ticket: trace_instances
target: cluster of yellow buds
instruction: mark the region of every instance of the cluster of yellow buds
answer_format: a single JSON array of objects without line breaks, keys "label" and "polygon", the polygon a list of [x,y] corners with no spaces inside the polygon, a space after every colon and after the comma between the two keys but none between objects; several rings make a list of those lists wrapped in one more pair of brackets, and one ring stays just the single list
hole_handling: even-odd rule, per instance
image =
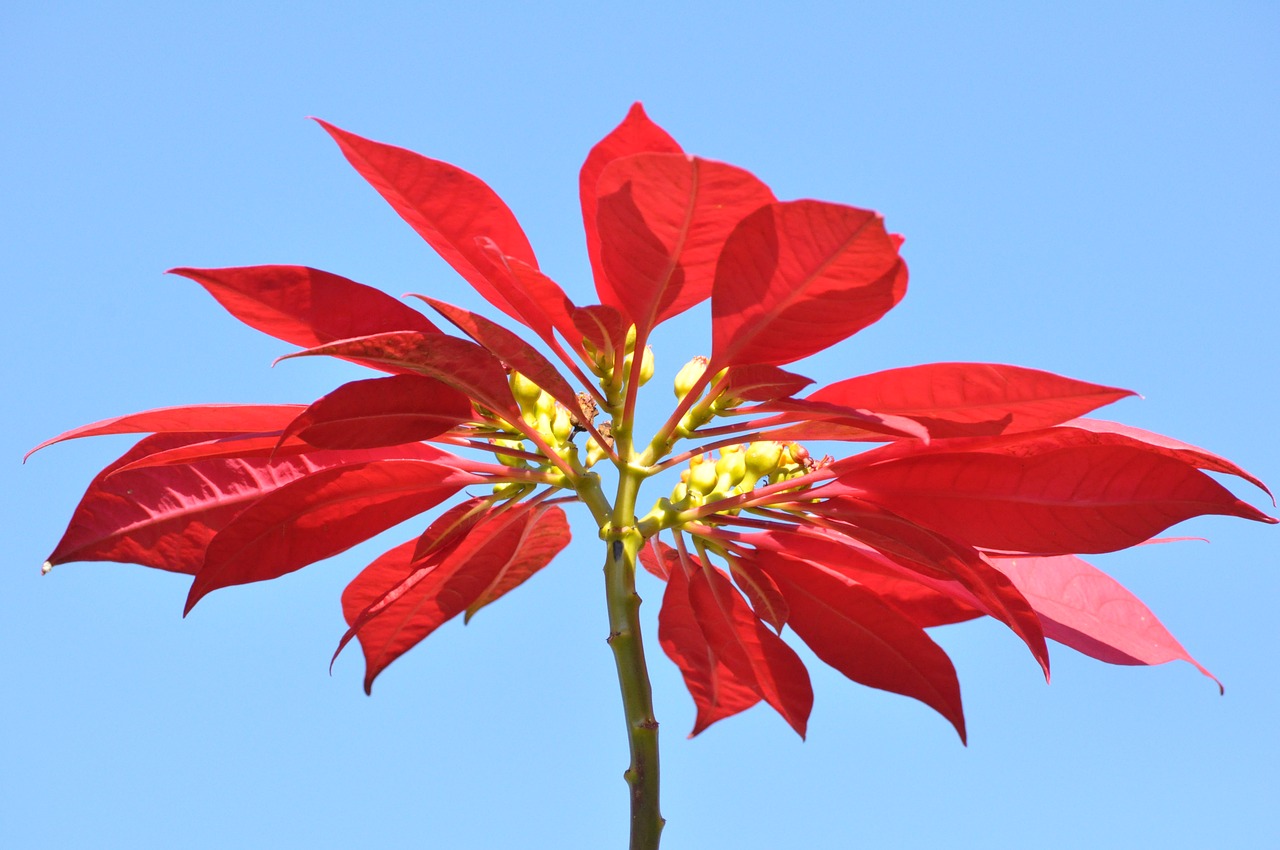
[{"label": "cluster of yellow buds", "polygon": [[[615,354],[613,348],[598,349],[587,339],[583,340],[584,348],[589,358],[589,367],[600,380],[600,386],[607,391],[621,385],[629,378],[634,361],[637,332],[635,325],[630,325],[624,343],[624,358],[621,371],[615,384],[614,366]],[[655,364],[653,351],[651,346],[646,345],[642,354],[638,384],[642,386],[650,380],[654,373]]]},{"label": "cluster of yellow buds", "polygon": [[[570,411],[523,374],[512,370],[508,379],[524,423],[536,430],[549,447],[560,455],[576,457],[577,448],[571,441],[575,431],[575,420]],[[490,439],[498,447],[521,452],[531,451],[517,428],[503,423],[510,436]],[[501,464],[515,468],[528,468],[532,465],[527,457],[498,453],[494,456]],[[503,497],[520,495],[528,485],[508,482],[495,485],[495,495]],[[558,468],[547,460],[536,465],[552,475],[560,474]]]},{"label": "cluster of yellow buds", "polygon": [[[550,449],[574,465],[578,466],[579,450],[573,439],[579,431],[585,431],[576,412],[572,412],[522,373],[512,370],[508,380],[523,422],[536,431]],[[526,454],[539,452],[539,447],[529,445],[521,430],[498,418],[497,425],[508,435],[489,439],[496,447]],[[520,454],[508,454],[497,452],[494,457],[503,465],[520,469],[535,468],[555,478],[563,475],[562,470],[548,459],[531,459]],[[609,455],[608,447],[591,438],[586,446],[586,467],[590,467]],[[508,482],[495,485],[495,495],[504,498],[523,494],[530,485]],[[595,401],[586,393],[580,393],[579,404],[589,418],[594,420],[597,410]],[[597,427],[597,433],[610,444],[610,424],[604,423]]]},{"label": "cluster of yellow buds", "polygon": [[[732,409],[742,403],[742,399],[730,396],[724,393],[719,393],[713,398],[706,398],[690,406],[678,425],[677,432],[681,437],[687,437],[714,417]],[[699,355],[690,360],[677,374],[673,388],[677,399],[682,402],[704,376],[709,362],[707,357]],[[721,370],[705,386],[712,387],[723,378],[728,370]]]},{"label": "cluster of yellow buds", "polygon": [[676,510],[685,510],[714,501],[749,492],[763,482],[769,484],[790,480],[804,474],[813,464],[808,451],[798,443],[785,444],[773,441],[758,441],[745,445],[731,445],[720,449],[719,456],[713,459],[710,453],[696,455],[690,459],[688,469],[682,472],[680,482],[673,490],[669,501]]}]

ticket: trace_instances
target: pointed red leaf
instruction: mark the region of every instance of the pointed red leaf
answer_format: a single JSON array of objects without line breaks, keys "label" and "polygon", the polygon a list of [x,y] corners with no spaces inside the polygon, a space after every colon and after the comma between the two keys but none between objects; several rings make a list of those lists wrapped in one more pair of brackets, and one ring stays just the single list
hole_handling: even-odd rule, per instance
[{"label": "pointed red leaf", "polygon": [[118,469],[114,474],[126,470],[179,465],[220,458],[260,459],[265,462],[304,454],[315,460],[322,460],[326,466],[367,461],[373,459],[407,459],[435,461],[462,469],[471,469],[471,462],[438,448],[422,443],[405,443],[376,448],[372,452],[361,449],[339,450],[319,449],[292,436],[281,442],[281,431],[262,434],[238,434],[204,439],[167,449],[157,449],[144,454]]},{"label": "pointed red leaf", "polygon": [[972,600],[981,611],[1006,624],[1027,646],[1049,679],[1049,656],[1039,619],[1029,603],[1003,573],[991,567],[976,550],[863,501],[850,498],[830,498],[811,506],[813,512],[839,521],[840,530],[850,537],[871,547],[901,565],[934,577],[958,581],[973,596]]},{"label": "pointed red leaf", "polygon": [[337,340],[395,331],[439,332],[435,325],[421,313],[381,291],[334,274],[306,267],[277,265],[218,269],[175,268],[169,271],[199,283],[231,314],[246,324],[266,334],[302,347],[312,347]]},{"label": "pointed red leaf", "polygon": [[1275,500],[1271,490],[1259,479],[1225,458],[1198,447],[1162,435],[1137,428],[1103,420],[1080,418],[1063,423],[1064,427],[1080,429],[1099,434],[1115,434],[1157,449],[1162,453],[1182,460],[1202,470],[1233,475],[1241,478],[1260,488]]},{"label": "pointed red leaf", "polygon": [[476,524],[456,546],[434,551],[427,560],[416,562],[411,558],[418,541],[407,542],[374,561],[351,582],[343,593],[342,602],[345,619],[351,627],[344,641],[354,634],[359,638],[366,661],[365,690],[369,693],[373,682],[383,669],[450,619],[462,613],[488,589],[511,561],[520,557],[520,544],[525,538],[530,511],[524,508],[505,512]]},{"label": "pointed red leaf", "polygon": [[669,577],[669,569],[668,565],[671,559],[678,556],[675,550],[655,537],[650,539],[639,551],[639,560],[644,569],[657,578],[665,582]]},{"label": "pointed red leaf", "polygon": [[344,453],[316,451],[271,459],[266,457],[209,459],[177,466],[125,470],[131,462],[154,453],[203,442],[217,434],[179,433],[149,436],[103,470],[89,486],[72,517],[65,534],[47,561],[51,564],[79,561],[112,561],[132,563],[184,573],[195,573],[203,562],[206,548],[213,536],[249,505],[286,484],[331,467],[369,460],[377,456],[369,452]]},{"label": "pointed red leaf", "polygon": [[470,399],[463,393],[435,379],[414,373],[352,382],[343,385],[310,405],[291,422],[280,439],[281,443],[295,435],[314,447],[327,449],[352,449],[380,447],[427,440],[474,418]]},{"label": "pointed red leaf", "polygon": [[747,171],[726,164],[675,153],[642,153],[613,160],[602,170],[597,186],[597,227],[607,290],[601,292],[603,302],[618,307],[645,335],[658,324],[711,297],[716,265],[726,239],[744,217],[775,199],[770,189]]},{"label": "pointed red leaf", "polygon": [[884,371],[840,381],[813,392],[807,399],[913,418],[927,426],[932,437],[974,436],[1028,431],[1055,425],[1130,395],[1131,391],[1086,383],[1042,371],[999,364],[967,363],[936,363]]},{"label": "pointed red leaf", "polygon": [[689,737],[694,737],[715,722],[750,708],[762,700],[755,687],[738,679],[726,664],[716,656],[703,633],[690,602],[688,582],[684,569],[678,562],[678,553],[669,547],[664,547],[662,560],[668,563],[669,578],[658,616],[658,637],[665,654],[677,665],[696,706],[696,720]]},{"label": "pointed red leaf", "polygon": [[800,736],[804,737],[813,699],[813,692],[804,664],[791,648],[759,620],[722,571],[704,566],[688,574],[690,604],[710,650],[738,682],[749,687],[776,710]]},{"label": "pointed red leaf", "polygon": [[1011,578],[1040,614],[1047,636],[1087,655],[1112,664],[1151,665],[1183,659],[1222,687],[1221,683],[1192,657],[1141,601],[1112,578],[1079,558],[1066,555],[1054,557],[995,557],[991,562]]},{"label": "pointed red leaf", "polygon": [[[860,527],[846,526],[845,532],[803,527],[790,531],[778,530],[748,537],[759,552],[771,552],[802,560],[854,580],[883,596],[886,603],[901,603],[900,612],[921,626],[957,622],[983,613],[1005,623],[1026,645],[1049,679],[1049,658],[1038,616],[1007,577],[965,547],[909,525],[886,518],[870,518]],[[918,585],[926,590],[915,590],[910,585]]]},{"label": "pointed red leaf", "polygon": [[562,404],[573,414],[584,418],[575,390],[551,362],[534,347],[509,330],[483,317],[461,308],[424,296],[416,296],[424,300],[477,343],[514,370],[522,374]]},{"label": "pointed red leaf", "polygon": [[758,411],[779,411],[781,421],[817,421],[865,430],[880,435],[881,441],[887,437],[900,437],[928,442],[930,438],[928,429],[915,420],[907,417],[876,411],[865,410],[809,399],[777,398],[741,412],[748,414]]},{"label": "pointed red leaf", "polygon": [[791,397],[813,383],[812,379],[783,370],[775,366],[756,364],[757,365],[736,366],[729,369],[725,379],[725,396],[755,402],[767,402]]},{"label": "pointed red leaf", "polygon": [[887,435],[882,431],[873,431],[849,421],[822,420],[794,421],[797,415],[793,412],[767,417],[753,423],[762,431],[758,438],[782,442],[799,441],[818,441],[823,440],[853,442],[885,442]]},{"label": "pointed red leaf", "polygon": [[[554,345],[554,330],[558,330],[575,351],[581,351],[580,339],[572,321],[572,314],[577,308],[557,283],[529,264],[504,254],[492,240],[480,239],[480,246],[494,266],[505,271],[509,279],[501,286],[501,294],[519,315],[518,320],[533,330],[545,341]],[[494,275],[496,282],[501,277]]]},{"label": "pointed red leaf", "polygon": [[771,578],[756,566],[750,558],[732,557],[728,559],[731,574],[736,584],[744,593],[757,617],[771,626],[780,634],[787,620],[789,609],[785,598]]},{"label": "pointed red leaf", "polygon": [[1266,522],[1276,522],[1234,496],[1206,475],[1180,461],[1125,445],[1078,445],[1020,457],[978,452],[934,454],[928,451],[887,460],[840,474],[837,480],[890,511],[974,547],[1045,554],[1104,552],[1136,545],[1177,522],[1203,514],[1229,515]]},{"label": "pointed red leaf", "polygon": [[609,163],[620,158],[644,152],[669,153],[682,153],[682,149],[669,134],[649,119],[640,103],[636,102],[630,109],[627,115],[619,125],[592,148],[581,169],[579,177],[579,191],[589,258],[598,293],[602,301],[606,301],[606,294],[611,292],[600,259],[600,238],[597,231],[597,186],[602,172]]},{"label": "pointed red leaf", "polygon": [[496,576],[474,601],[466,607],[464,622],[468,622],[478,611],[517,587],[549,563],[571,541],[571,534],[564,511],[557,506],[527,511],[527,519],[523,525],[523,534],[515,552],[503,562]]},{"label": "pointed red leaf", "polygon": [[423,562],[429,557],[442,557],[442,552],[455,547],[464,540],[474,526],[485,519],[494,508],[494,499],[490,497],[473,497],[448,509],[435,519],[417,540],[412,556],[413,562]]},{"label": "pointed red leaf", "polygon": [[[860,542],[821,531],[801,528],[799,534],[775,531],[746,537],[759,551],[772,551],[812,563],[817,567],[836,571],[875,592],[879,597],[922,628],[964,621],[988,614],[977,597],[957,580],[908,568]],[[737,557],[744,562],[755,557],[755,552],[743,552]]]},{"label": "pointed red leaf", "polygon": [[727,240],[718,265],[712,299],[713,344],[712,367],[752,364],[783,365],[823,350],[878,320],[902,298],[906,288],[906,269],[898,254],[898,242],[886,233],[880,216],[870,211],[829,203],[806,200],[771,204],[744,218]]},{"label": "pointed red leaf", "polygon": [[375,335],[345,340],[288,355],[280,359],[307,356],[326,355],[384,364],[419,373],[438,380],[462,392],[499,414],[515,417],[518,413],[502,363],[486,350],[472,342],[441,334],[426,334],[406,332]]},{"label": "pointed red leaf", "polygon": [[316,119],[338,144],[347,160],[382,196],[406,222],[489,302],[517,321],[525,322],[522,312],[502,294],[509,288],[509,275],[495,266],[484,247],[495,244],[500,252],[537,268],[535,255],[516,218],[499,196],[479,178],[457,167],[398,147],[368,140]]},{"label": "pointed red leaf", "polygon": [[779,585],[790,604],[789,624],[819,658],[849,678],[865,685],[915,698],[941,713],[955,728],[964,742],[966,734],[958,681],[949,657],[922,629],[881,601],[874,593],[843,576],[776,553],[766,553],[758,561]]},{"label": "pointed red leaf", "polygon": [[43,442],[24,455],[24,461],[37,451],[50,445],[67,440],[92,436],[129,433],[194,432],[252,433],[282,429],[304,409],[303,405],[259,405],[213,404],[162,408],[107,419],[69,430]]},{"label": "pointed red leaf", "polygon": [[590,305],[575,309],[571,317],[574,325],[585,342],[589,343],[598,352],[614,351],[619,359],[625,340],[627,328],[620,313],[615,308],[604,305]]},{"label": "pointed red leaf", "polygon": [[189,593],[184,614],[209,592],[224,587],[275,578],[343,551],[403,521],[432,508],[468,484],[484,480],[452,468],[425,461],[385,460],[334,468],[291,482],[260,498],[219,531],[210,544]]}]

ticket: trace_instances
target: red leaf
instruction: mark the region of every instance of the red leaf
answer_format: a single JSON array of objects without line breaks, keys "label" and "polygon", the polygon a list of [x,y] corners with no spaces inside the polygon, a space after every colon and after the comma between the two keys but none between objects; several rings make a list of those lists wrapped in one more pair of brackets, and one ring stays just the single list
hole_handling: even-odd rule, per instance
[{"label": "red leaf", "polygon": [[200,283],[231,314],[246,324],[266,334],[302,347],[321,345],[337,340],[395,331],[440,332],[426,316],[379,290],[324,271],[298,266],[259,266],[221,269],[176,268],[169,271]]},{"label": "red leaf", "polygon": [[874,431],[848,421],[819,420],[797,421],[795,412],[758,419],[754,424],[761,432],[757,439],[785,442],[796,441],[818,441],[822,440],[856,442],[884,442],[887,435],[881,431]]},{"label": "red leaf", "polygon": [[431,556],[441,557],[444,550],[452,549],[462,541],[475,525],[484,520],[494,508],[493,498],[473,497],[448,509],[433,521],[418,539],[416,546],[412,553],[412,560],[416,562],[423,561]]},{"label": "red leaf", "polygon": [[117,561],[194,574],[202,564],[208,542],[239,513],[265,495],[293,481],[328,468],[373,459],[373,453],[314,452],[281,458],[228,458],[198,461],[180,466],[125,470],[131,462],[159,451],[199,443],[216,434],[182,433],[148,436],[95,477],[74,512],[66,532],[47,561],[52,565],[75,561]]},{"label": "red leaf", "polygon": [[642,153],[613,160],[602,170],[596,189],[598,203],[596,216],[606,289],[601,291],[602,302],[617,306],[645,336],[656,325],[711,297],[716,265],[726,239],[743,217],[775,199],[771,191],[750,173],[733,166],[674,153]]},{"label": "red leaf", "polygon": [[997,364],[967,363],[936,363],[884,371],[845,380],[819,389],[805,399],[909,417],[926,425],[933,437],[971,436],[1028,431],[1054,425],[1135,393],[1125,390],[1082,382],[1038,370]]},{"label": "red leaf", "polygon": [[409,332],[376,335],[345,340],[288,355],[280,359],[305,356],[328,355],[384,364],[419,373],[438,380],[466,394],[476,401],[509,418],[518,415],[518,409],[512,396],[503,365],[488,351],[472,342],[441,334],[431,335]]},{"label": "red leaf", "polygon": [[516,318],[550,344],[555,345],[553,330],[558,330],[577,352],[581,350],[580,339],[571,318],[576,307],[557,283],[529,264],[504,254],[492,240],[481,239],[480,244],[486,255],[495,266],[505,270],[510,279],[501,289],[503,297],[520,314]]},{"label": "red leaf", "polygon": [[511,331],[477,314],[425,296],[415,296],[425,301],[466,334],[511,368],[522,374],[562,404],[572,413],[585,419],[574,389],[551,362],[535,348]]},{"label": "red leaf", "polygon": [[[452,548],[435,551],[424,563],[411,560],[417,541],[405,543],[373,562],[349,584],[342,597],[344,615],[351,628],[344,640],[357,633],[366,659],[365,690],[370,693],[373,681],[389,664],[481,597],[512,564],[522,561],[521,544],[528,537],[530,525],[540,512],[523,506],[477,523],[460,543]],[[556,508],[559,517],[543,516],[552,531],[544,538],[537,531],[539,558],[550,560],[554,530],[564,517]]]},{"label": "red leaf", "polygon": [[719,662],[723,663],[737,681],[747,686],[778,711],[792,728],[803,738],[812,706],[813,693],[807,672],[799,656],[759,620],[722,571],[704,566],[688,574],[690,604],[709,648]]},{"label": "red leaf", "polygon": [[778,421],[816,421],[868,431],[881,436],[877,438],[883,441],[886,437],[905,438],[927,442],[930,438],[928,430],[914,419],[882,412],[865,410],[807,399],[778,398],[741,412],[749,414],[755,411],[777,411],[781,414]]},{"label": "red leaf", "polygon": [[966,735],[958,681],[953,666],[944,651],[919,627],[879,600],[874,593],[841,575],[770,552],[759,560],[760,566],[775,579],[790,604],[789,624],[819,658],[851,679],[865,685],[915,698],[935,709],[952,723],[964,742]]},{"label": "red leaf", "polygon": [[[785,555],[843,575],[876,592],[889,604],[900,604],[899,611],[922,627],[971,619],[977,614],[986,614],[1006,624],[1027,646],[1048,679],[1050,661],[1038,617],[1008,578],[966,548],[933,535],[926,529],[912,529],[905,523],[882,522],[877,530],[873,519],[862,528],[847,526],[844,535],[828,529],[777,530],[747,537],[757,550]],[[911,585],[923,587],[925,591],[913,589]]]},{"label": "red leaf", "polygon": [[506,272],[496,267],[486,251],[486,246],[496,245],[500,252],[537,268],[537,262],[532,249],[515,216],[495,192],[480,179],[453,165],[428,158],[402,148],[368,140],[316,119],[338,144],[347,160],[390,204],[400,216],[490,303],[518,321],[525,322],[520,310],[505,297],[510,285]]},{"label": "red leaf", "polygon": [[[1028,602],[1004,574],[994,569],[975,550],[863,501],[849,498],[831,498],[811,506],[813,512],[838,520],[843,533],[873,548],[897,563],[924,574],[958,581],[972,596],[972,600],[960,598],[960,602],[971,602],[983,612],[1004,623],[1027,645],[1048,679],[1049,675],[1049,657],[1039,619]],[[835,566],[840,562],[833,560],[827,562]]]},{"label": "red leaf", "polygon": [[694,737],[715,722],[750,708],[761,700],[755,687],[737,679],[728,666],[716,656],[708,642],[690,604],[688,581],[674,549],[664,547],[664,560],[668,562],[669,579],[658,615],[658,637],[665,654],[676,664],[694,701],[697,713],[695,723],[689,737]]},{"label": "red leaf", "polygon": [[756,616],[771,626],[780,634],[787,620],[789,609],[785,598],[770,577],[756,566],[752,560],[742,557],[732,557],[728,559],[732,577],[749,601]]},{"label": "red leaf", "polygon": [[884,229],[882,219],[874,212],[828,203],[804,200],[771,204],[744,218],[727,240],[718,266],[712,298],[713,338],[712,370],[731,365],[760,364],[782,365],[821,351],[878,320],[902,298],[906,287],[906,269],[897,252],[898,244]]},{"label": "red leaf", "polygon": [[448,452],[423,443],[405,443],[383,447],[370,452],[362,449],[340,450],[319,449],[296,438],[288,438],[281,442],[281,431],[263,434],[231,435],[205,439],[168,449],[158,449],[142,455],[113,474],[126,470],[178,465],[219,458],[261,459],[265,462],[303,454],[315,459],[325,459],[325,466],[367,461],[373,459],[407,459],[435,461],[462,469],[470,468],[470,462]]},{"label": "red leaf", "polygon": [[627,115],[619,125],[592,148],[581,169],[579,179],[579,190],[589,258],[599,296],[603,302],[611,291],[600,258],[600,237],[597,231],[597,184],[604,169],[613,160],[644,152],[669,153],[681,153],[682,149],[671,136],[651,121],[645,113],[641,104],[637,102],[630,109]]},{"label": "red leaf", "polygon": [[1199,469],[1233,475],[1241,478],[1260,488],[1275,500],[1274,496],[1263,482],[1227,459],[1203,449],[1163,435],[1108,421],[1082,418],[1063,423],[1065,427],[1085,430],[1093,433],[1117,435],[1154,448],[1162,454],[1179,459]]},{"label": "red leaf", "polygon": [[975,452],[937,454],[928,451],[887,460],[840,474],[837,480],[890,511],[974,547],[1045,554],[1104,552],[1136,545],[1177,522],[1203,514],[1219,514],[1275,523],[1202,473],[1181,461],[1125,445],[1077,445],[1020,457]]},{"label": "red leaf", "polygon": [[37,451],[58,442],[84,437],[125,433],[196,432],[250,433],[283,429],[304,409],[304,405],[200,405],[164,408],[111,418],[75,428],[43,442],[24,455],[24,461]]},{"label": "red leaf", "polygon": [[678,554],[675,549],[660,541],[656,537],[651,539],[639,549],[639,560],[644,569],[664,582],[668,580],[673,558],[678,558]]},{"label": "red leaf", "polygon": [[483,479],[439,464],[413,460],[382,460],[325,470],[290,483],[257,500],[218,532],[210,544],[189,593],[184,615],[205,595],[218,588],[275,578],[341,552],[440,503],[466,485]]},{"label": "red leaf", "polygon": [[549,563],[570,542],[571,534],[564,511],[556,506],[530,512],[521,540],[515,553],[503,563],[497,575],[475,600],[467,606],[464,622],[468,622],[478,611],[517,587]]},{"label": "red leaf", "polygon": [[598,352],[614,351],[616,361],[620,363],[627,329],[620,314],[615,308],[604,305],[591,305],[575,309],[572,315],[573,324],[585,341],[590,343]]},{"label": "red leaf", "polygon": [[1177,660],[1187,661],[1222,687],[1221,683],[1189,654],[1141,601],[1109,576],[1076,557],[1066,555],[1054,557],[995,557],[991,562],[1011,578],[1039,613],[1047,636],[1087,655],[1112,664],[1151,665]]},{"label": "red leaf", "polygon": [[405,374],[346,383],[307,407],[285,430],[279,442],[295,435],[314,447],[328,449],[352,449],[390,446],[430,439],[474,417],[469,397],[436,379],[413,374]]},{"label": "red leaf", "polygon": [[757,364],[731,367],[726,375],[724,393],[726,397],[756,402],[767,402],[783,398],[788,398],[813,383],[812,379],[783,370],[775,366]]}]

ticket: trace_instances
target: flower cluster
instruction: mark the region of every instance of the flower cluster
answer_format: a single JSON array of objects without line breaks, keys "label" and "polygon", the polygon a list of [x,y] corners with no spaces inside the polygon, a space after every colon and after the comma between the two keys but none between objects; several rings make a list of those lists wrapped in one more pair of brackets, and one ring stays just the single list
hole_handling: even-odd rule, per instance
[{"label": "flower cluster", "polygon": [[[987,615],[1007,625],[1048,673],[1047,637],[1109,662],[1151,664],[1190,657],[1129,592],[1077,556],[1140,545],[1174,523],[1205,513],[1275,521],[1233,495],[1205,472],[1257,479],[1208,451],[1122,425],[1081,417],[1129,392],[1020,367],[977,363],[932,363],[852,378],[809,391],[812,380],[783,368],[846,339],[885,315],[905,294],[907,274],[897,237],[873,211],[815,200],[778,201],[761,181],[740,168],[689,155],[638,106],[592,150],[579,175],[582,209],[598,304],[580,307],[543,273],[515,216],[483,181],[455,167],[321,123],[356,170],[493,308],[533,334],[538,346],[489,318],[421,295],[457,334],[380,291],[327,272],[295,266],[173,270],[199,284],[237,319],[302,349],[288,356],[340,357],[384,374],[344,385],[309,405],[208,405],[161,409],[94,423],[48,441],[115,432],[149,434],[94,479],[46,566],[93,559],[130,562],[193,575],[187,610],[214,589],[274,578],[327,558],[421,513],[444,508],[419,535],[381,555],[352,581],[342,598],[350,639],[359,639],[366,659],[365,688],[389,664],[453,616],[470,616],[544,568],[571,539],[564,506],[584,504],[620,570],[617,587],[632,593],[636,560],[664,582],[657,639],[681,671],[698,709],[694,732],[764,700],[803,736],[813,697],[806,668],[783,636],[789,629],[824,661],[857,682],[922,700],[965,734],[959,688],[951,662],[924,629]],[[709,299],[712,319],[709,353],[688,363],[675,378],[676,403],[655,434],[635,434],[639,390],[654,373],[650,335],[659,324]],[[651,476],[682,466],[680,481],[646,513],[637,510],[640,489]],[[813,442],[876,445],[837,460],[808,453]],[[617,493],[603,492],[599,464],[617,466]]]}]

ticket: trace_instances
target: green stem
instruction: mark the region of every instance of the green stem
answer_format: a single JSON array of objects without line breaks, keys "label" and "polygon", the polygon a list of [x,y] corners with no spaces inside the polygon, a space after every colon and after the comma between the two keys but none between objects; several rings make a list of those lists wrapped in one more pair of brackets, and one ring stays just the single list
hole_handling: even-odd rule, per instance
[{"label": "green stem", "polygon": [[646,476],[644,472],[624,463],[620,465],[617,497],[611,507],[599,487],[598,479],[584,479],[578,492],[598,522],[607,547],[604,571],[610,631],[608,641],[614,655],[621,691],[632,762],[623,775],[630,788],[630,850],[657,850],[664,822],[659,806],[659,768],[658,725],[653,712],[651,687],[646,664],[639,619],[640,598],[635,589],[635,575],[639,551],[645,540],[636,527],[635,506],[640,484]]}]

